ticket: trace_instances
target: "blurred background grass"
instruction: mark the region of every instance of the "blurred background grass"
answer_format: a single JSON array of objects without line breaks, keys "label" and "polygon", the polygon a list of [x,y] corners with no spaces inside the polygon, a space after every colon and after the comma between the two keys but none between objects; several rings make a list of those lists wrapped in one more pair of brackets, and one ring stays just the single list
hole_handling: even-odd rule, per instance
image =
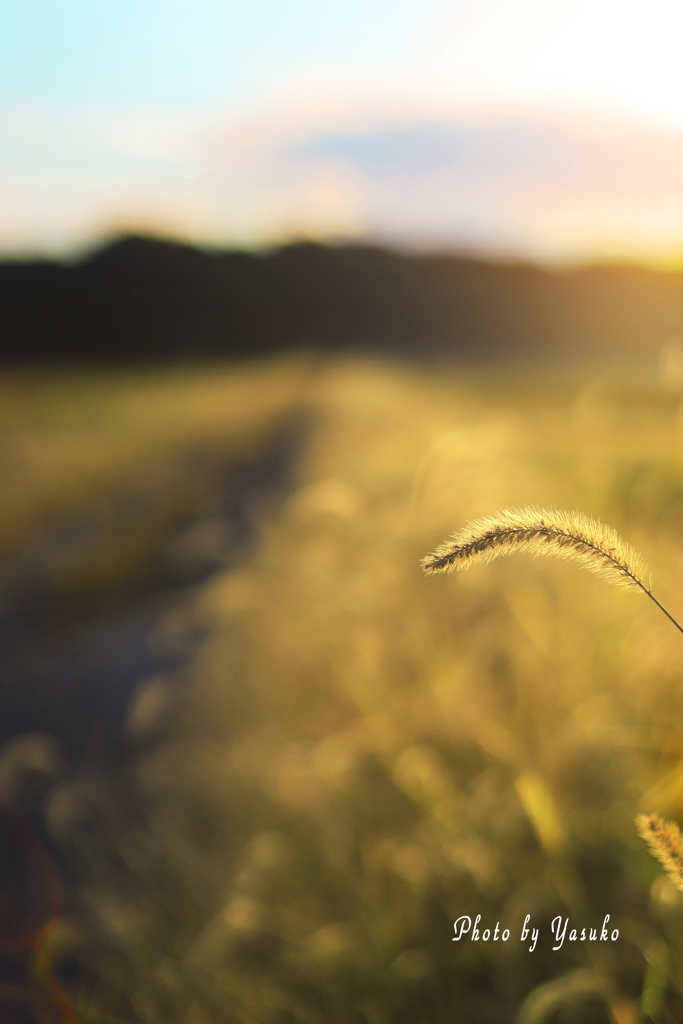
[{"label": "blurred background grass", "polygon": [[[183,658],[139,667],[122,682],[121,719],[105,744],[102,706],[80,721],[87,741],[75,745],[68,727],[82,693],[51,694],[52,719],[40,718],[41,689],[23,695],[41,729],[5,727],[0,782],[41,821],[70,888],[69,912],[50,936],[49,949],[83,1022],[417,1022],[674,1021],[683,1015],[683,916],[680,899],[634,832],[637,811],[683,814],[681,637],[650,602],[607,585],[572,564],[516,557],[448,577],[423,578],[418,560],[467,520],[516,504],[556,505],[602,517],[643,553],[653,572],[653,591],[675,615],[683,610],[683,392],[675,373],[607,368],[421,367],[364,359],[314,359],[306,355],[251,364],[136,371],[3,372],[1,507],[5,616],[58,617],[60,637],[109,610],[155,597],[145,644],[182,647]],[[549,924],[559,913],[574,927],[618,927],[617,942],[570,943],[555,952]],[[464,914],[512,930],[509,943],[452,942],[454,920]],[[519,938],[526,914],[541,933],[534,953]],[[37,575],[35,551],[49,554],[49,568]],[[254,487],[249,465],[276,485]],[[88,678],[96,689],[106,644]],[[6,697],[16,684],[11,663],[2,686]],[[237,507],[249,529],[235,529]]]}]

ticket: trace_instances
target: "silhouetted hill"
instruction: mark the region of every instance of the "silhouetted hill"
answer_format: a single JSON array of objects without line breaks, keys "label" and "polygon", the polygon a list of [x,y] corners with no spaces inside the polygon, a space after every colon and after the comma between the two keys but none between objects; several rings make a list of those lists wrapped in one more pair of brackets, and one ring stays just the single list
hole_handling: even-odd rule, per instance
[{"label": "silhouetted hill", "polygon": [[69,266],[48,262],[0,262],[0,307],[2,311],[0,358],[15,361],[116,361],[252,355],[304,345],[336,350],[360,349],[429,356],[461,356],[486,359],[619,352],[633,356],[657,349],[666,336],[683,332],[683,274],[658,272],[636,267],[606,266],[556,273],[530,266],[494,264],[453,256],[409,256],[364,246],[330,247],[301,243],[265,255],[231,251],[211,253],[159,240],[132,237],[118,240],[80,264]]}]

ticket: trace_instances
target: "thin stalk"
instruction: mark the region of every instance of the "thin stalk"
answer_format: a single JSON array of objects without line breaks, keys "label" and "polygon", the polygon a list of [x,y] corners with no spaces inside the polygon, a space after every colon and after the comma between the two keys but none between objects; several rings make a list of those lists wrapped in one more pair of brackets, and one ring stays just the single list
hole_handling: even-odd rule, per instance
[{"label": "thin stalk", "polygon": [[644,592],[664,613],[677,628],[681,632],[683,633],[683,628],[677,621],[643,584],[638,581],[638,584]]}]

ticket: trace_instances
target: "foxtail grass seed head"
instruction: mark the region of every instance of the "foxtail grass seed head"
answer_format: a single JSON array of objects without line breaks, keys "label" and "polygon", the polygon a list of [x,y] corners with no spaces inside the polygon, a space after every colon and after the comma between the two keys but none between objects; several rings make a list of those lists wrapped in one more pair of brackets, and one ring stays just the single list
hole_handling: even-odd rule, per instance
[{"label": "foxtail grass seed head", "polygon": [[683,892],[683,838],[677,824],[654,815],[641,814],[636,819],[636,826],[639,834],[647,843],[650,848],[650,852],[659,860],[672,882],[679,890]]},{"label": "foxtail grass seed head", "polygon": [[492,516],[473,521],[420,562],[426,574],[465,570],[477,562],[488,562],[500,556],[518,551],[526,551],[536,555],[549,555],[575,561],[608,581],[629,589],[643,591],[683,634],[683,628],[651,593],[649,579],[647,585],[642,581],[648,571],[640,555],[610,527],[579,512],[526,506],[518,509],[504,509]]},{"label": "foxtail grass seed head", "polygon": [[503,555],[521,551],[573,560],[609,581],[630,589],[647,590],[642,578],[648,573],[643,560],[633,548],[622,540],[615,530],[576,511],[551,510],[531,506],[518,509],[505,509],[491,516],[472,522],[421,561],[426,574],[464,570],[476,562],[488,562]]}]

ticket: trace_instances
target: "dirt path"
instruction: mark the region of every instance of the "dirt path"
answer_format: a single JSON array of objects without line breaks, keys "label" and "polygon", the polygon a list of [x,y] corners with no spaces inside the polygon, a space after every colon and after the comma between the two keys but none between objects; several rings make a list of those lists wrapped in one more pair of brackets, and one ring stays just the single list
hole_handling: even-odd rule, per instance
[{"label": "dirt path", "polygon": [[216,573],[243,558],[257,530],[261,516],[285,495],[308,427],[306,416],[297,412],[284,421],[271,436],[258,458],[246,465],[209,448],[189,450],[161,469],[154,479],[134,479],[114,501],[57,524],[13,556],[0,570],[0,648],[3,652],[0,670],[0,745],[22,733],[44,732],[58,739],[69,759],[79,762],[87,752],[114,757],[124,744],[122,726],[132,696],[144,678],[179,669],[193,654],[200,637],[187,632],[160,631],[159,624]]}]

